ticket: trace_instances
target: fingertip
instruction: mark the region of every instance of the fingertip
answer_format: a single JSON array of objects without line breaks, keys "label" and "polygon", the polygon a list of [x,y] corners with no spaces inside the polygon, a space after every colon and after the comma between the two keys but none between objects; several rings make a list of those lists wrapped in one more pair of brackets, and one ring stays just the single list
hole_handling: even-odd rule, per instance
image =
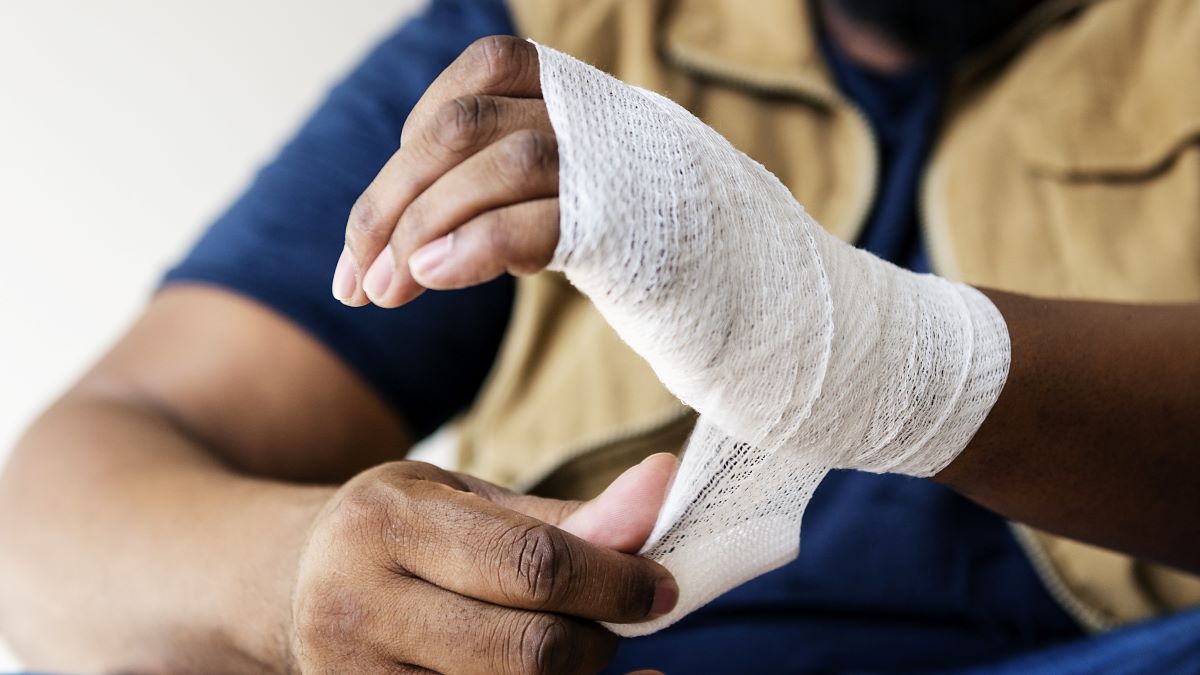
[{"label": "fingertip", "polygon": [[627,470],[613,484],[623,480],[630,482],[647,505],[653,504],[653,510],[656,516],[666,498],[679,466],[679,459],[674,453],[660,452],[646,457],[643,461]]},{"label": "fingertip", "polygon": [[359,294],[363,304],[370,303],[385,309],[397,308],[410,302],[427,290],[412,277],[406,266],[398,266],[390,243],[379,254],[368,269],[363,279],[362,290]]},{"label": "fingertip", "polygon": [[355,296],[348,299],[339,299],[342,304],[348,307],[355,308],[362,307],[370,303],[367,299],[361,297],[361,294],[356,294]]},{"label": "fingertip", "polygon": [[394,282],[392,289],[388,292],[387,297],[374,304],[378,306],[387,309],[397,308],[407,304],[415,299],[425,292],[426,288],[412,278],[410,274],[402,270],[401,278]]},{"label": "fingertip", "polygon": [[377,304],[384,299],[391,287],[395,264],[390,243],[378,254],[365,273],[362,283],[363,290],[371,301]]},{"label": "fingertip", "polygon": [[344,247],[336,266],[332,281],[331,290],[333,296],[344,304],[353,298],[357,290],[357,276],[352,255],[348,247]]},{"label": "fingertip", "polygon": [[427,244],[413,254],[409,260],[409,271],[414,280],[426,288],[438,290],[452,290],[465,288],[485,283],[503,274],[505,270],[502,256],[496,254],[490,247],[491,239],[479,220],[475,220],[444,236]]},{"label": "fingertip", "polygon": [[650,620],[666,615],[674,609],[678,602],[680,593],[678,585],[673,576],[663,568],[665,573],[657,580],[650,610],[646,618]]},{"label": "fingertip", "polygon": [[410,273],[415,281],[428,288],[443,288],[448,281],[444,278],[445,264],[450,255],[454,245],[454,233],[452,232],[422,246],[409,257],[408,265]]},{"label": "fingertip", "polygon": [[679,465],[679,459],[675,454],[667,452],[658,452],[647,457],[636,467],[640,471],[649,473],[648,478],[663,482],[668,488],[670,480],[674,477]]}]

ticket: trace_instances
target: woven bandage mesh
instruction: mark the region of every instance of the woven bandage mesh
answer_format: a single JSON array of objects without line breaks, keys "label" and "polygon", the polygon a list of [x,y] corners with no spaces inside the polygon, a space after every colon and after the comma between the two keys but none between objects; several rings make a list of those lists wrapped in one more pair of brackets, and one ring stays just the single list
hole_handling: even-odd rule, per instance
[{"label": "woven bandage mesh", "polygon": [[622,636],[644,635],[663,628],[740,583],[782,565],[799,554],[801,517],[814,489],[832,467],[929,476],[946,466],[967,444],[998,397],[1008,371],[1010,350],[1007,329],[996,307],[977,290],[930,275],[915,275],[837,240],[819,227],[777,178],[683,108],[660,95],[623,83],[569,56],[539,45],[542,90],[559,144],[561,233],[551,268],[563,272],[677,397],[702,415],[643,554],[669,568],[681,586],[676,610],[647,623],[608,626]]}]

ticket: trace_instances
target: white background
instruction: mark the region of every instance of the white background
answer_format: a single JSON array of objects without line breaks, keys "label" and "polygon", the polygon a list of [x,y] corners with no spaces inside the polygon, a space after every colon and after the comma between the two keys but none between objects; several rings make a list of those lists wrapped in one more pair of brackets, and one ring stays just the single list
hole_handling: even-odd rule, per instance
[{"label": "white background", "polygon": [[[120,334],[154,288],[158,276],[273,152],[318,101],[326,87],[420,1],[405,0],[0,0],[0,462],[33,415],[59,393]],[[13,667],[0,644],[0,671]]]}]

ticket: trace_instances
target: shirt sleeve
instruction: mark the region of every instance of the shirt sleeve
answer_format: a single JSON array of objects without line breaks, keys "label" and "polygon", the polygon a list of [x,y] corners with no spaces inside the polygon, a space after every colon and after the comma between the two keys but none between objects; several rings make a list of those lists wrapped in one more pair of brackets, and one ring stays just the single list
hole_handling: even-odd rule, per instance
[{"label": "shirt sleeve", "polygon": [[328,346],[384,398],[418,436],[427,434],[471,402],[491,366],[509,319],[515,286],[510,276],[462,291],[428,292],[402,309],[346,308],[330,295],[331,276],[342,247],[346,219],[353,202],[397,148],[404,119],[429,84],[467,45],[481,36],[514,32],[506,9],[500,0],[436,0],[387,38],[338,84],[279,154],[260,171],[242,195],[206,230],[185,257],[164,276],[163,285],[194,283],[216,285],[249,297],[286,317]]}]

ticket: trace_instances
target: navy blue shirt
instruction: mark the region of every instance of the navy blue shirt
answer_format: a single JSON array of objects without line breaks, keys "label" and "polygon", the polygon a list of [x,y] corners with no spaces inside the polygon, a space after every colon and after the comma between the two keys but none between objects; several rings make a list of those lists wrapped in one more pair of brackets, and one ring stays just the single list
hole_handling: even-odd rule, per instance
[{"label": "navy blue shirt", "polygon": [[937,119],[947,73],[935,66],[917,66],[907,71],[885,76],[856,67],[824,36],[820,40],[822,52],[840,90],[866,117],[873,133],[878,157],[877,190],[872,208],[857,242],[858,246],[880,257],[917,272],[930,272],[930,265],[919,225],[917,207],[920,183]]},{"label": "navy blue shirt", "polygon": [[[1079,629],[1048,596],[1003,520],[931,481],[837,470],[822,483],[805,516],[799,559],[738,588],[664,632],[623,642],[610,673],[650,666],[677,673],[778,673],[844,671],[902,672],[986,662],[1079,635]],[[351,204],[397,147],[403,119],[429,83],[476,37],[513,31],[504,6],[496,0],[439,0],[381,44],[336,87],[289,144],[166,277],[166,283],[214,283],[254,298],[316,336],[344,359],[421,435],[470,404],[492,363],[512,309],[513,283],[508,277],[467,291],[428,293],[402,310],[346,309],[330,296],[330,282]],[[917,222],[916,187],[935,123],[942,78],[932,70],[885,78],[858,70],[827,44],[826,57],[842,91],[865,112],[874,130],[881,155],[879,191],[859,244],[884,258],[922,271],[928,268]]]},{"label": "navy blue shirt", "polygon": [[332,272],[342,248],[346,220],[352,204],[399,146],[403,121],[428,86],[475,38],[514,31],[504,5],[498,0],[437,0],[377,46],[327,97],[275,159],[262,169],[242,196],[210,226],[180,264],[166,274],[165,283],[196,282],[220,285],[253,298],[298,324],[338,354],[387,401],[420,437],[435,429],[472,400],[492,364],[511,311],[515,284],[509,276],[472,289],[447,293],[426,293],[400,311],[344,307],[330,296]]}]

